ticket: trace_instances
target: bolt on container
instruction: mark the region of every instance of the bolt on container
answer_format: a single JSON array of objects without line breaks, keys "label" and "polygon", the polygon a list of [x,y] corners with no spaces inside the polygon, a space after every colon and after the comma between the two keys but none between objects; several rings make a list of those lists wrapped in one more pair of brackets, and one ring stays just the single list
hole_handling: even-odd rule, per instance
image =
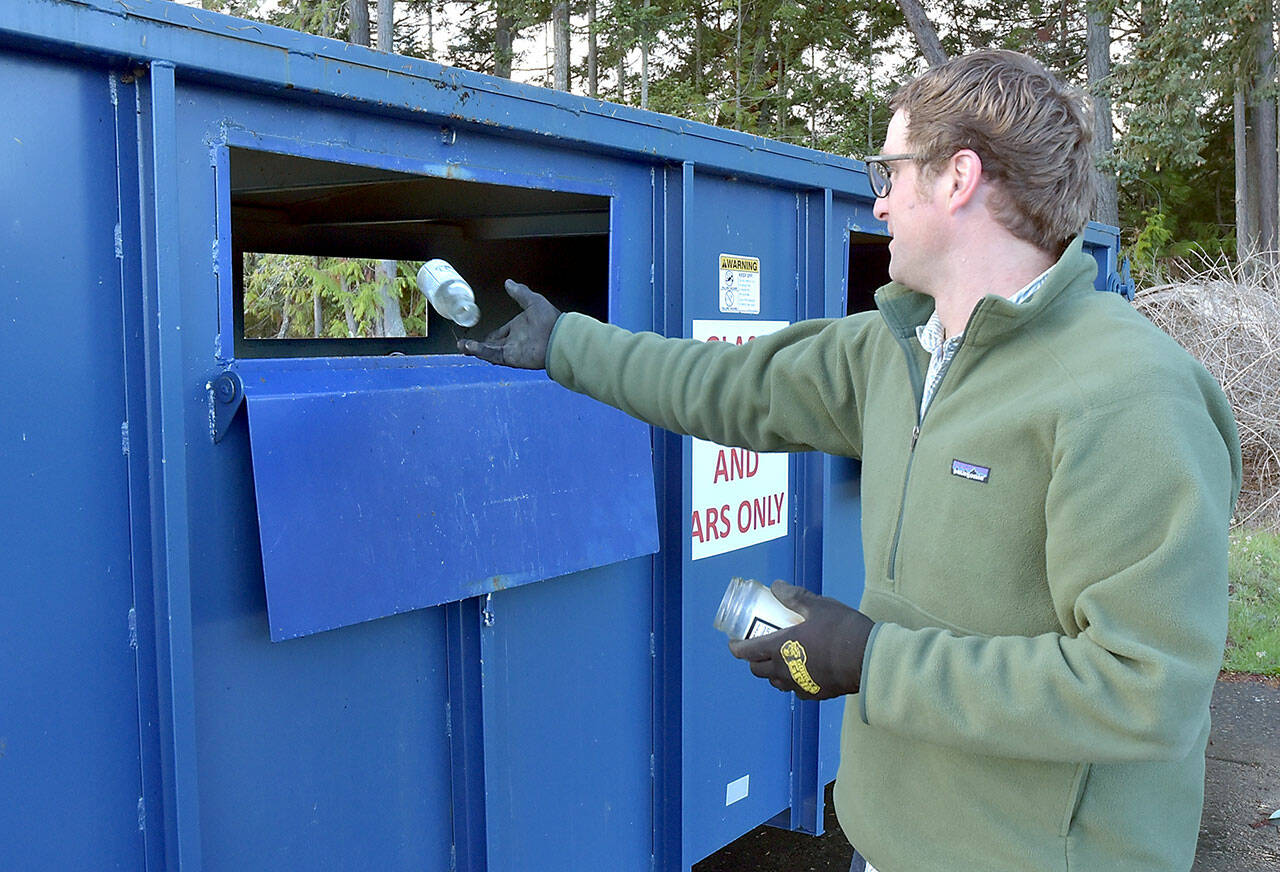
[{"label": "bolt on container", "polygon": [[433,307],[441,316],[465,327],[472,327],[480,320],[480,313],[470,286],[448,262],[442,259],[433,259],[426,262],[417,273],[418,285]]},{"label": "bolt on container", "polygon": [[716,614],[713,625],[734,641],[756,638],[802,622],[802,616],[787,608],[773,595],[771,591],[758,581],[734,577],[729,583]]}]

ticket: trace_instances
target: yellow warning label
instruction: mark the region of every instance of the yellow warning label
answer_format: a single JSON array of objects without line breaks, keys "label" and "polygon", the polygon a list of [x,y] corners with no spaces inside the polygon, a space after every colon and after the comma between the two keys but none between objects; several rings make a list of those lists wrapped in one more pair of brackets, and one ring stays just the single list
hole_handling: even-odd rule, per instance
[{"label": "yellow warning label", "polygon": [[759,258],[732,254],[719,253],[719,310],[723,313],[748,314],[760,314],[761,263]]},{"label": "yellow warning label", "polygon": [[724,254],[719,255],[720,270],[733,270],[758,273],[760,270],[760,262],[759,258],[739,256]]},{"label": "yellow warning label", "polygon": [[808,671],[806,666],[807,656],[802,644],[793,639],[783,643],[780,649],[780,653],[793,679],[802,691],[812,694],[817,694],[820,689],[819,685],[815,682]]}]

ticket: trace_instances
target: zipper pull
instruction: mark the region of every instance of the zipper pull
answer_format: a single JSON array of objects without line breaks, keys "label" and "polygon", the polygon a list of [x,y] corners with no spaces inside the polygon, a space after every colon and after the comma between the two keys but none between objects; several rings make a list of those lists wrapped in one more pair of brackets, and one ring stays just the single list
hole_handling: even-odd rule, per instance
[{"label": "zipper pull", "polygon": [[914,451],[920,432],[920,427],[918,423],[913,428],[910,445],[910,451]]}]

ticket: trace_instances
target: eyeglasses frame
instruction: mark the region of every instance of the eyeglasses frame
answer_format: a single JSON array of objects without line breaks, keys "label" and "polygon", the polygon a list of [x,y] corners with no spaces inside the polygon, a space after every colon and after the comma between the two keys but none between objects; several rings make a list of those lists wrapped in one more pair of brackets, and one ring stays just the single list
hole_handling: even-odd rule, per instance
[{"label": "eyeglasses frame", "polygon": [[[902,153],[900,154],[881,154],[865,156],[861,159],[867,167],[869,181],[873,192],[877,199],[887,197],[892,187],[892,177],[888,164],[895,161],[908,160],[922,160],[928,156],[923,153]],[[883,179],[883,190],[877,182],[877,179]],[[877,168],[873,171],[873,165]]]}]

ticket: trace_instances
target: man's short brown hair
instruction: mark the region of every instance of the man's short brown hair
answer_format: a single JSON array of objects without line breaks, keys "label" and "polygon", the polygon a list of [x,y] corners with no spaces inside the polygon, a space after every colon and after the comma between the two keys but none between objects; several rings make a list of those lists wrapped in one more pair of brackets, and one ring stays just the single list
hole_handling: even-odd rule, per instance
[{"label": "man's short brown hair", "polygon": [[984,177],[995,182],[989,202],[996,219],[1014,235],[1058,256],[1083,228],[1093,207],[1095,184],[1091,127],[1080,93],[1068,87],[1029,56],[1008,50],[984,50],[957,57],[920,75],[897,92],[890,101],[891,108],[906,113],[909,148],[922,154],[926,174],[963,148],[979,154]]}]

